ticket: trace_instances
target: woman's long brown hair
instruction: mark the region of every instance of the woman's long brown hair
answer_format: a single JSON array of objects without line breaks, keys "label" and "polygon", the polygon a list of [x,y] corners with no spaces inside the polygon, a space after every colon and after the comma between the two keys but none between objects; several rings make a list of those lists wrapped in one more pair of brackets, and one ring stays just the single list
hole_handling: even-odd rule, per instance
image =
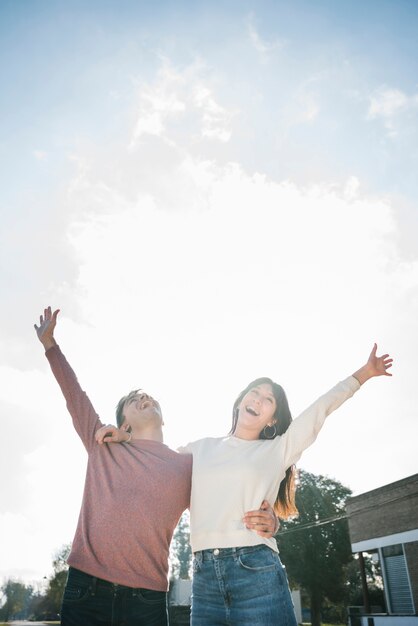
[{"label": "woman's long brown hair", "polygon": [[[229,434],[233,434],[236,428],[238,416],[238,408],[241,401],[248,391],[262,384],[270,384],[276,401],[276,410],[273,417],[276,421],[275,426],[276,432],[275,436],[281,435],[286,432],[292,421],[292,417],[290,411],[286,395],[282,387],[267,377],[262,377],[251,382],[239,395],[233,405],[233,411],[232,426]],[[278,517],[284,519],[299,514],[295,503],[296,481],[297,474],[295,464],[286,469],[285,478],[281,481],[279,489],[274,505],[274,509]],[[263,431],[259,435],[259,439],[268,439]]]}]

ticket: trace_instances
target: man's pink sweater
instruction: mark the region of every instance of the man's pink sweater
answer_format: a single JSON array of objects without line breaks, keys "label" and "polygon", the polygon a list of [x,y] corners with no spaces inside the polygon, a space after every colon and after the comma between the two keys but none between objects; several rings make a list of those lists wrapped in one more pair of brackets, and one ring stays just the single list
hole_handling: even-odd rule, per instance
[{"label": "man's pink sweater", "polygon": [[166,591],[168,587],[168,562],[170,542],[177,523],[183,511],[189,506],[191,481],[192,457],[175,452],[161,442],[135,439],[129,443],[101,445],[96,443],[94,437],[96,431],[103,425],[86,394],[81,388],[73,371],[57,345],[46,352],[52,371],[60,386],[75,428],[88,452],[88,463],[82,504],[77,528],[68,562],[72,566],[89,574],[115,583],[137,588]]}]

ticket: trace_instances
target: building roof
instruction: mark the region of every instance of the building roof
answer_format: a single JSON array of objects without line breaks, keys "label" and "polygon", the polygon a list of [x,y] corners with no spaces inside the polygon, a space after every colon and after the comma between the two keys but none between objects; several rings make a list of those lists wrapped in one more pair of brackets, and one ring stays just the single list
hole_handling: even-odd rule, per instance
[{"label": "building roof", "polygon": [[[411,476],[351,498],[347,502],[346,506],[351,540],[352,544],[373,546],[371,540],[390,536],[391,543],[401,543],[418,539],[418,473]],[[383,545],[388,542],[377,541],[376,545]]]}]

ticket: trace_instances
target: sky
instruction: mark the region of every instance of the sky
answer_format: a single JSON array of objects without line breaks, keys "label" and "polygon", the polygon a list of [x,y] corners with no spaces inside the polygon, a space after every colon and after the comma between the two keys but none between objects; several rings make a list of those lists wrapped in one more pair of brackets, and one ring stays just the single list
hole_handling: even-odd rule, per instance
[{"label": "sky", "polygon": [[45,306],[61,309],[55,336],[105,424],[113,422],[115,404],[129,389],[143,387],[161,402],[165,421],[165,442],[173,448],[198,438],[228,433],[233,401],[252,378],[269,376],[284,386],[294,417],[329,388],[364,364],[374,343],[394,358],[393,376],[370,381],[328,420],[314,445],[301,457],[299,468],[339,480],[357,495],[416,473],[418,312],[418,79],[418,5],[413,0],[336,2],[323,0],[194,2],[3,0],[0,4],[0,281],[0,414],[2,431],[0,457],[0,582],[10,576],[30,583],[51,575],[53,554],[74,537],[87,461],[33,328]]}]

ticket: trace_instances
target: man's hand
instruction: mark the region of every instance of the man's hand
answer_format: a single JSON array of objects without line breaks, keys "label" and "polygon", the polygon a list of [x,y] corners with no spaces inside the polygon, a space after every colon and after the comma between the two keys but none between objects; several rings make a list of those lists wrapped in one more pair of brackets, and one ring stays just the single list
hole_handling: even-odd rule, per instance
[{"label": "man's hand", "polygon": [[40,316],[40,323],[38,327],[35,323],[34,325],[38,338],[43,345],[46,351],[51,347],[56,345],[56,342],[54,338],[54,331],[57,320],[57,316],[60,310],[57,310],[52,313],[50,305],[48,308],[44,309],[44,314]]},{"label": "man's hand", "polygon": [[101,445],[105,443],[120,443],[130,441],[132,435],[124,428],[118,428],[113,425],[105,425],[96,431],[95,436],[96,442]]},{"label": "man's hand", "polygon": [[247,528],[254,531],[259,535],[266,538],[271,538],[276,534],[279,528],[279,522],[275,514],[273,509],[266,499],[265,501],[264,499],[259,510],[246,512],[244,516],[243,521]]}]

